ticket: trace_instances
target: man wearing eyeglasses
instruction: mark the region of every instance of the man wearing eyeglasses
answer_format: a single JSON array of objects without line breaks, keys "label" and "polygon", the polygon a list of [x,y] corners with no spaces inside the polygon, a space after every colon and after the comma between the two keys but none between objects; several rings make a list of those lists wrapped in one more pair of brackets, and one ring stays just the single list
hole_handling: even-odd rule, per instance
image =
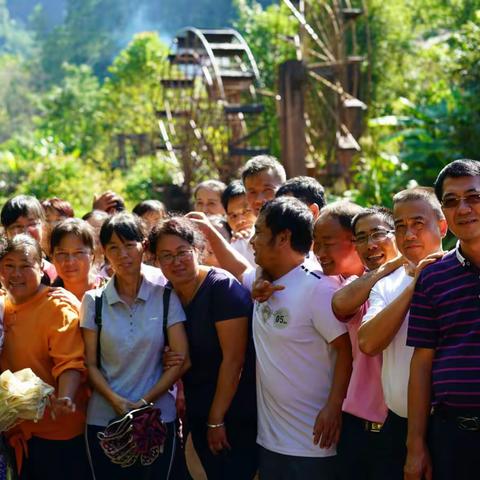
[{"label": "man wearing eyeglasses", "polygon": [[[405,469],[405,480],[452,480],[469,480],[478,477],[480,469],[480,267],[480,162],[472,160],[456,160],[445,167],[439,174],[435,183],[435,193],[440,201],[450,230],[458,239],[456,247],[437,262],[427,268],[419,275],[412,301],[407,342],[414,350],[410,371],[410,379],[408,391],[408,453]],[[428,444],[427,448],[427,426],[428,422]]]},{"label": "man wearing eyeglasses", "polygon": [[[398,268],[403,262],[395,243],[393,214],[390,210],[383,207],[364,208],[351,219],[351,228],[355,249],[351,253],[350,258],[359,257],[366,270],[361,276],[352,275],[348,270],[342,273],[347,275],[342,287],[333,295],[332,308],[339,321],[346,322],[352,345],[353,363],[352,374],[346,398],[343,404],[342,430],[338,447],[338,470],[339,480],[383,480],[389,476],[389,465],[379,457],[384,437],[381,432],[387,413],[381,382],[382,355],[368,356],[359,350],[357,336],[361,321],[368,308],[368,300],[371,289],[378,281]],[[356,260],[350,260],[350,264],[354,264]]]},{"label": "man wearing eyeglasses", "polygon": [[385,402],[388,408],[387,417],[382,427],[383,441],[379,454],[379,461],[389,466],[388,480],[403,480],[403,468],[405,463],[406,451],[405,445],[407,432],[407,393],[410,362],[414,349],[406,346],[408,314],[416,280],[423,267],[442,256],[442,239],[446,232],[446,222],[439,203],[431,188],[416,187],[399,192],[395,195],[393,212],[396,244],[406,263],[376,283],[369,296],[369,307],[358,332],[359,349],[368,355],[382,354],[383,359],[381,376]]}]

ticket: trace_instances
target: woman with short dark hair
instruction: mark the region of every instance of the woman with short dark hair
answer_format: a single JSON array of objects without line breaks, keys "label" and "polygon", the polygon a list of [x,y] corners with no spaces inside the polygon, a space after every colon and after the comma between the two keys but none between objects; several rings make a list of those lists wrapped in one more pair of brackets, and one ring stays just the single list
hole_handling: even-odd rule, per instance
[{"label": "woman with short dark hair", "polygon": [[[154,478],[169,479],[176,443],[175,420],[176,416],[175,399],[169,389],[189,366],[188,347],[183,325],[184,314],[177,296],[172,292],[168,305],[166,329],[170,347],[184,354],[186,360],[172,369],[163,370],[161,359],[166,340],[163,333],[164,287],[154,283],[141,272],[145,241],[142,221],[134,214],[120,213],[110,218],[101,226],[100,239],[106,257],[114,271],[114,275],[107,283],[103,290],[86,292],[81,307],[81,324],[85,341],[88,372],[93,389],[87,412],[87,442],[95,479],[138,480]],[[131,467],[123,468],[111,462],[101,450],[97,436],[113,418],[150,403],[161,410],[161,420],[166,424],[168,432],[163,453],[148,467],[137,462]],[[95,298],[101,294],[101,331],[95,309]]]},{"label": "woman with short dark hair", "polygon": [[191,369],[183,378],[185,390],[187,421],[194,445],[209,480],[231,479],[246,480],[254,477],[257,467],[256,444],[256,409],[254,364],[255,360],[250,329],[252,305],[249,292],[229,273],[220,269],[201,265],[200,260],[205,242],[203,236],[191,220],[181,217],[174,217],[156,226],[149,238],[149,246],[163,272],[172,285],[184,307],[187,319],[185,326],[190,347]]},{"label": "woman with short dark hair", "polygon": [[93,229],[88,223],[82,220],[71,218],[60,222],[56,224],[51,233],[50,240],[50,250],[53,263],[57,272],[58,276],[53,285],[56,287],[62,287],[71,292],[81,301],[86,291],[90,290],[99,286],[101,279],[97,276],[93,266],[94,256],[94,248],[95,242]]}]

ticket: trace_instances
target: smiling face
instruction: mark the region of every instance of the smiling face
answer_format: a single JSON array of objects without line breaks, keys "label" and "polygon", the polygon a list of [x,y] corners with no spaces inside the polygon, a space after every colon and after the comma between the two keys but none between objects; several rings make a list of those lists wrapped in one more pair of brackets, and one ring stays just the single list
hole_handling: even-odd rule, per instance
[{"label": "smiling face", "polygon": [[456,197],[464,197],[456,207],[447,208],[443,205],[442,209],[445,215],[449,228],[458,239],[464,242],[480,242],[480,204],[471,202],[467,203],[464,198],[480,193],[480,176],[457,177],[456,178],[446,177],[443,183],[443,190],[442,203],[446,200]]},{"label": "smiling face", "polygon": [[0,262],[0,279],[2,284],[15,304],[21,304],[26,302],[36,294],[40,288],[42,275],[41,265],[32,248],[26,247],[24,251],[14,251],[6,254]]},{"label": "smiling face", "polygon": [[271,170],[264,170],[252,175],[247,176],[244,180],[244,184],[246,192],[246,196],[248,204],[251,210],[253,210],[254,215],[258,216],[261,208],[266,202],[275,198],[275,194],[282,183],[276,174]]},{"label": "smiling face", "polygon": [[[366,268],[370,270],[374,270],[386,262],[393,259],[398,255],[398,251],[393,233],[389,233],[383,240],[375,240],[375,234],[388,232],[392,229],[380,216],[373,214],[359,219],[355,226],[356,248],[357,252]],[[359,242],[358,240],[365,240]]]},{"label": "smiling face", "polygon": [[395,234],[397,246],[399,250],[405,258],[416,265],[425,257],[440,250],[441,250],[441,242],[446,230],[446,224],[445,220],[439,220],[431,205],[425,200],[409,200],[401,202],[395,204],[393,210],[395,225]]},{"label": "smiling face", "polygon": [[14,223],[5,228],[6,234],[8,238],[12,238],[16,235],[25,233],[31,236],[41,244],[43,237],[43,222],[39,218],[32,216],[25,216],[21,215],[16,219]]},{"label": "smiling face", "polygon": [[233,232],[238,232],[243,230],[247,230],[252,228],[255,222],[256,218],[253,212],[248,205],[245,195],[239,195],[229,199],[227,207],[227,217],[228,223]]},{"label": "smiling face", "polygon": [[62,279],[67,283],[88,281],[90,269],[93,259],[93,253],[89,247],[84,244],[79,236],[71,233],[63,236],[59,243],[55,248],[53,252],[53,262],[59,276]]},{"label": "smiling face", "polygon": [[155,251],[156,263],[170,282],[175,286],[190,282],[194,280],[198,272],[198,251],[187,241],[178,235],[166,234],[160,237],[157,242]]},{"label": "smiling face", "polygon": [[110,240],[104,247],[104,254],[116,274],[122,277],[127,276],[138,275],[140,271],[144,250],[143,243],[133,240],[122,239],[115,233],[113,233]]},{"label": "smiling face", "polygon": [[353,244],[353,237],[352,233],[341,225],[337,218],[331,215],[321,215],[315,224],[314,233],[314,244],[313,249],[316,256],[322,267],[323,271],[326,275],[340,275],[349,276],[355,274],[359,274],[363,271],[363,266]]},{"label": "smiling face", "polygon": [[195,211],[203,212],[208,215],[225,215],[225,211],[221,202],[221,194],[217,191],[202,187],[197,190],[195,194],[195,202],[194,207]]}]

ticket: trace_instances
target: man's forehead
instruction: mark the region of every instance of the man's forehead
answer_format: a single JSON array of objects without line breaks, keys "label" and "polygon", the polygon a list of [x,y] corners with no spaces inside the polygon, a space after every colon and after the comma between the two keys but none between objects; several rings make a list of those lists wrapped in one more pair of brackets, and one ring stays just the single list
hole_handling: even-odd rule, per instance
[{"label": "man's forehead", "polygon": [[480,190],[480,176],[467,176],[463,177],[446,177],[443,183],[443,196],[450,194],[467,193]]},{"label": "man's forehead", "polygon": [[368,215],[370,216],[363,217],[358,220],[355,225],[355,233],[361,232],[374,231],[381,229],[387,229],[391,228],[389,224],[381,217],[377,215]]},{"label": "man's forehead", "polygon": [[254,174],[247,176],[244,181],[246,189],[249,185],[262,183],[274,186],[279,186],[282,184],[281,180],[275,172],[271,169],[267,169],[258,172]]}]

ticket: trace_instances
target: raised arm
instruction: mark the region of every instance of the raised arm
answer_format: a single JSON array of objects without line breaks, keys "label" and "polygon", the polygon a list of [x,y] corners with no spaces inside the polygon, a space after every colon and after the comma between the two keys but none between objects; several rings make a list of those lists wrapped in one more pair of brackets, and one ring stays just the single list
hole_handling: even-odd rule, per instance
[{"label": "raised arm", "polygon": [[251,268],[249,262],[238,252],[234,249],[216,229],[211,223],[206,215],[200,212],[190,212],[186,216],[195,222],[203,232],[210,244],[211,248],[217,259],[221,267],[228,271],[238,279],[241,280],[242,275],[247,269]]},{"label": "raised arm", "polygon": [[372,356],[381,353],[391,342],[403,323],[407,314],[413,294],[414,288],[413,278],[412,282],[395,300],[388,304],[384,303],[380,295],[373,289],[370,298],[370,307],[367,316],[372,309],[378,311],[375,316],[366,320],[360,327],[358,334],[359,349],[364,353]]},{"label": "raised arm", "polygon": [[426,257],[413,269],[412,274],[413,276],[412,281],[398,297],[394,301],[387,305],[382,303],[381,297],[373,287],[371,294],[369,310],[366,315],[367,318],[371,309],[377,312],[374,316],[366,320],[361,326],[358,332],[359,349],[364,353],[372,356],[380,353],[389,345],[401,326],[409,310],[415,287],[416,282],[422,270],[431,263],[433,263],[443,256],[443,252],[437,252]]},{"label": "raised arm", "polygon": [[401,266],[404,261],[402,257],[397,257],[374,270],[365,273],[360,277],[341,288],[334,295],[332,301],[332,308],[337,318],[341,321],[347,321],[358,312],[361,307],[368,299],[372,288],[380,279],[388,275]]}]

